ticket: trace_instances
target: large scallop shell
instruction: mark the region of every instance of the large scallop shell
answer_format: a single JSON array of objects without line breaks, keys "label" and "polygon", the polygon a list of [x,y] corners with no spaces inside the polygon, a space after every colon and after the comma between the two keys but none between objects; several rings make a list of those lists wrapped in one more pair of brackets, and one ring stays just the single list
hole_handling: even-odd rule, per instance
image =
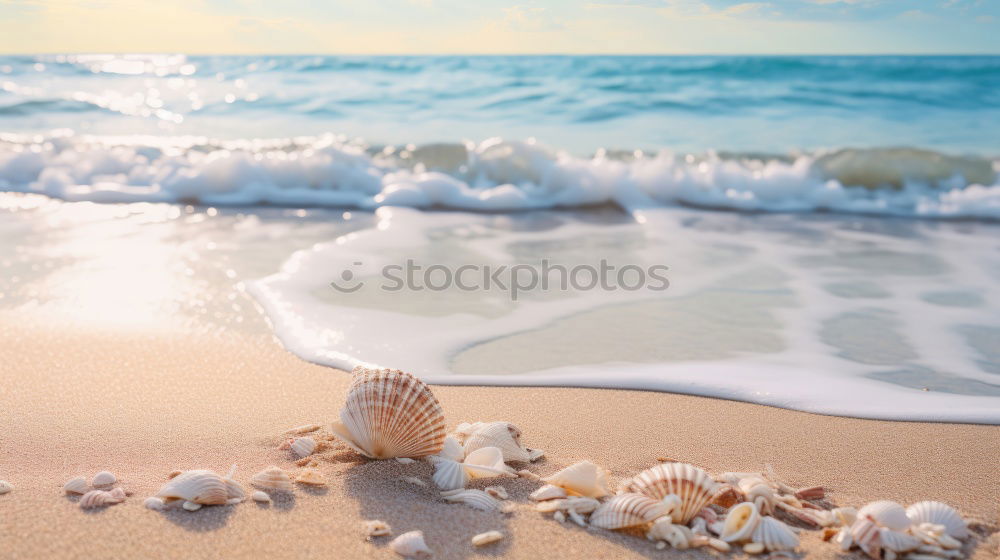
[{"label": "large scallop shell", "polygon": [[307,436],[292,438],[289,444],[290,449],[297,457],[302,458],[312,454],[315,450],[317,446],[317,442],[311,437]]},{"label": "large scallop shell", "polygon": [[544,482],[563,488],[571,495],[599,498],[609,494],[607,478],[607,473],[604,469],[589,461],[584,460],[567,467],[548,477],[543,479]]},{"label": "large scallop shell", "polygon": [[752,535],[752,542],[763,544],[768,551],[775,551],[792,550],[799,545],[799,538],[786,524],[772,517],[762,517]]},{"label": "large scallop shell", "polygon": [[271,466],[254,475],[251,479],[251,484],[256,487],[287,492],[293,491],[293,484],[289,475],[282,469],[276,466]]},{"label": "large scallop shell", "polygon": [[390,549],[400,556],[409,557],[431,556],[433,553],[426,545],[422,531],[417,530],[404,533],[395,538],[389,545]]},{"label": "large scallop shell", "polygon": [[102,507],[116,504],[124,501],[125,497],[124,491],[117,488],[118,492],[99,490],[93,490],[83,495],[79,502],[79,506],[84,509]]},{"label": "large scallop shell", "polygon": [[229,497],[229,486],[223,477],[209,470],[189,470],[181,473],[167,482],[156,495],[167,503],[179,500],[189,501],[197,504],[208,505],[219,505],[227,503]]},{"label": "large scallop shell", "polygon": [[89,487],[84,476],[79,476],[68,481],[64,486],[64,491],[68,494],[79,494],[81,495],[87,493]]},{"label": "large scallop shell", "polygon": [[451,490],[463,488],[469,480],[469,476],[461,463],[448,459],[438,459],[434,462],[435,466],[435,471],[432,477],[433,483],[443,490]]},{"label": "large scallop shell", "polygon": [[911,524],[911,522],[904,508],[899,504],[895,502],[887,500],[871,502],[860,509],[857,514],[858,519],[869,519],[880,527],[887,528],[896,531],[906,531]]},{"label": "large scallop shell", "polygon": [[743,502],[731,508],[725,518],[722,531],[719,538],[725,542],[740,542],[749,540],[760,521],[761,517],[757,506],[752,502]]},{"label": "large scallop shell", "polygon": [[485,511],[500,511],[502,504],[497,500],[484,491],[476,489],[462,489],[458,490],[442,492],[442,497],[447,501],[461,503],[473,508]]},{"label": "large scallop shell", "polygon": [[660,501],[641,494],[633,493],[626,493],[613,496],[594,511],[590,518],[590,524],[598,528],[611,529],[618,529],[645,525],[667,514],[667,506]]},{"label": "large scallop shell", "polygon": [[438,402],[426,384],[410,374],[398,370],[380,369],[367,369],[359,366],[354,370],[345,405],[340,414],[341,421],[333,424],[333,430],[336,436],[359,453],[374,459],[385,459],[399,457],[417,458],[435,454],[441,451],[444,443],[445,433],[443,412]]},{"label": "large scallop shell", "polygon": [[521,431],[514,425],[507,422],[491,422],[484,425],[467,437],[464,447],[465,453],[468,454],[482,448],[489,447],[495,447],[501,450],[504,461],[529,462],[531,455],[528,450],[521,445],[520,441]]},{"label": "large scallop shell", "polygon": [[949,536],[960,539],[968,537],[969,533],[966,523],[955,508],[938,501],[923,501],[911,505],[905,511],[914,526],[924,523],[931,523],[945,526]]},{"label": "large scallop shell", "polygon": [[709,503],[717,489],[717,483],[702,469],[686,463],[667,463],[657,465],[640,473],[631,479],[624,489],[627,492],[637,492],[659,500],[671,494],[678,496],[683,505],[672,513],[673,522],[685,525],[703,508]]}]

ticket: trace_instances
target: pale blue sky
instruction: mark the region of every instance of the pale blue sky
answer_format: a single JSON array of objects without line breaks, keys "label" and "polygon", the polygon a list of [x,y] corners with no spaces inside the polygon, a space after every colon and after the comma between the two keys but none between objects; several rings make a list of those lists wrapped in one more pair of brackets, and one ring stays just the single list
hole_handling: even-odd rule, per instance
[{"label": "pale blue sky", "polygon": [[183,0],[148,2],[133,0],[0,0],[0,53],[59,52],[320,53],[753,53],[1000,53],[1000,0],[596,0],[588,1],[552,0],[395,0],[373,1],[305,0]]}]

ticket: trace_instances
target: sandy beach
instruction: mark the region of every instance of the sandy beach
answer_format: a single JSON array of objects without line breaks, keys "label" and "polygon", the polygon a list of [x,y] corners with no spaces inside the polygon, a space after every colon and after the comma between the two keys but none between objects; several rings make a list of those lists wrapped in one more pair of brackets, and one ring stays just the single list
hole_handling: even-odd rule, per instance
[{"label": "sandy beach", "polygon": [[[215,329],[100,330],[17,310],[0,315],[4,379],[0,420],[0,477],[11,482],[16,490],[0,497],[0,549],[4,558],[394,558],[384,539],[366,543],[359,526],[363,519],[384,519],[397,533],[420,528],[437,558],[495,557],[522,558],[703,557],[710,551],[658,551],[645,539],[557,522],[532,510],[526,495],[538,485],[525,479],[502,479],[518,509],[512,514],[487,513],[440,501],[435,490],[399,481],[403,475],[429,480],[432,465],[368,461],[345,449],[323,454],[317,460],[330,485],[323,490],[297,489],[293,499],[279,499],[267,508],[253,503],[160,513],[142,506],[175,469],[207,468],[222,472],[237,463],[237,480],[249,489],[249,476],[270,464],[296,470],[292,455],[277,449],[287,429],[306,423],[327,423],[337,416],[350,375],[304,362],[284,350],[270,335]],[[933,498],[956,505],[966,517],[993,527],[978,527],[972,559],[997,558],[1000,539],[995,532],[1000,494],[995,476],[1000,426],[871,421],[817,415],[737,402],[651,392],[556,388],[433,387],[451,428],[461,421],[508,420],[522,428],[526,445],[545,449],[546,457],[530,468],[543,476],[584,458],[607,467],[617,481],[666,458],[690,462],[713,472],[762,469],[768,464],[789,485],[826,485],[835,504],[857,506],[880,497],[905,503]],[[134,495],[119,506],[86,512],[62,492],[63,482],[76,475],[91,476],[102,469],[112,470]],[[808,558],[837,558],[836,546],[821,542],[817,531],[805,531],[802,548]],[[468,541],[476,533],[496,529],[507,535],[500,543],[475,551]]]}]

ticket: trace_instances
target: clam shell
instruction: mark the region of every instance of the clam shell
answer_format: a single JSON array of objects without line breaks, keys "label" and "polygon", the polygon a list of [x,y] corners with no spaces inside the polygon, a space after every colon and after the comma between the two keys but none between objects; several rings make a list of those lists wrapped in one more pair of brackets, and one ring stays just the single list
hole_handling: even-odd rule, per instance
[{"label": "clam shell", "polygon": [[333,424],[334,434],[359,453],[374,459],[385,459],[399,457],[417,458],[435,454],[443,449],[445,434],[443,411],[427,385],[412,375],[398,370],[368,369],[359,366],[354,370],[345,405],[340,414],[340,421]]},{"label": "clam shell", "polygon": [[754,531],[759,523],[761,518],[758,508],[753,502],[744,502],[731,508],[726,516],[721,534],[720,539],[726,542],[740,542],[750,540]]},{"label": "clam shell", "polygon": [[660,501],[641,494],[633,493],[626,493],[613,496],[594,511],[590,518],[590,524],[598,528],[611,529],[618,529],[646,525],[654,520],[667,514],[667,506]]},{"label": "clam shell", "polygon": [[164,501],[162,499],[155,497],[149,497],[144,500],[143,504],[146,508],[151,510],[158,511],[164,509],[165,505]]},{"label": "clam shell", "polygon": [[762,517],[752,535],[752,541],[756,543],[763,544],[768,551],[772,551],[794,550],[799,544],[799,538],[786,524],[772,517]]},{"label": "clam shell", "polygon": [[68,494],[85,494],[88,490],[89,487],[85,477],[81,476],[69,480],[64,486],[64,491]]},{"label": "clam shell", "polygon": [[604,469],[589,461],[584,460],[565,468],[546,478],[541,479],[545,482],[565,489],[569,494],[594,498],[599,498],[609,494],[607,478],[607,473]]},{"label": "clam shell", "polygon": [[442,497],[447,501],[461,503],[473,508],[488,511],[500,511],[501,507],[501,503],[484,491],[476,489],[462,490],[443,492]]},{"label": "clam shell", "polygon": [[297,457],[302,458],[310,455],[315,451],[317,444],[313,437],[305,436],[291,439],[289,446],[291,450]]},{"label": "clam shell", "polygon": [[468,453],[467,454],[463,463],[466,472],[470,478],[488,478],[500,476],[516,477],[514,471],[505,465],[503,453],[499,448],[493,447],[484,447]]},{"label": "clam shell", "polygon": [[913,525],[919,525],[923,523],[930,523],[945,526],[948,535],[954,538],[963,539],[969,536],[967,525],[955,508],[938,501],[923,501],[911,505],[905,510],[907,516],[911,521]]},{"label": "clam shell", "polygon": [[880,537],[883,548],[897,553],[910,551],[915,549],[922,544],[918,538],[906,533],[884,528],[880,530]]},{"label": "clam shell", "polygon": [[401,556],[408,557],[431,556],[433,553],[426,545],[422,531],[417,530],[408,532],[400,535],[393,540],[389,546],[392,551]]},{"label": "clam shell", "polygon": [[289,492],[293,491],[293,484],[291,479],[287,473],[282,469],[276,466],[271,466],[254,475],[251,479],[251,485],[261,488]]},{"label": "clam shell", "polygon": [[190,470],[181,473],[167,482],[156,495],[167,503],[178,500],[182,500],[204,505],[218,505],[225,504],[229,498],[229,487],[225,479],[219,475],[209,470]]},{"label": "clam shell", "polygon": [[183,509],[193,512],[198,510],[202,508],[202,504],[190,501],[184,501],[182,505]]},{"label": "clam shell", "polygon": [[102,490],[91,490],[82,496],[79,502],[79,506],[84,509],[103,507],[116,504],[125,500],[124,491],[118,494]]},{"label": "clam shell", "polygon": [[107,486],[113,484],[117,481],[117,477],[112,473],[108,471],[102,471],[96,474],[95,474],[91,482],[92,486]]},{"label": "clam shell", "polygon": [[515,425],[505,422],[491,422],[484,425],[467,437],[464,446],[464,450],[467,455],[479,449],[489,447],[496,447],[501,451],[505,462],[511,461],[516,462],[529,462],[531,457],[529,450],[523,447],[519,440],[521,432]]},{"label": "clam shell", "polygon": [[255,502],[268,504],[272,502],[270,495],[263,491],[257,490],[252,493],[251,497]]},{"label": "clam shell", "polygon": [[326,479],[319,470],[312,468],[305,468],[295,477],[295,482],[308,485],[317,486],[323,486],[327,484],[327,480]]},{"label": "clam shell", "polygon": [[443,490],[451,490],[464,488],[470,477],[461,463],[447,459],[440,459],[435,462],[435,471],[432,477],[433,483]]},{"label": "clam shell", "polygon": [[674,523],[685,525],[704,507],[709,503],[716,491],[718,486],[705,471],[692,465],[684,463],[665,463],[657,465],[638,474],[625,486],[624,491],[640,493],[659,500],[671,494],[678,496],[683,504],[671,514]]},{"label": "clam shell", "polygon": [[529,499],[536,501],[543,501],[561,498],[565,498],[567,495],[566,491],[562,488],[551,484],[546,484],[536,490],[529,495]]},{"label": "clam shell", "polygon": [[880,527],[890,529],[896,531],[906,531],[911,524],[911,520],[907,515],[906,510],[899,504],[895,502],[887,500],[883,500],[870,503],[860,509],[857,515],[859,519],[867,518],[871,520]]},{"label": "clam shell", "polygon": [[471,544],[477,547],[484,546],[498,541],[503,538],[503,534],[498,531],[490,531],[482,533],[476,535],[471,538]]},{"label": "clam shell", "polygon": [[881,554],[882,545],[879,525],[867,517],[863,517],[859,515],[858,519],[852,525],[850,529],[850,537],[853,543],[860,547],[864,552],[874,559],[879,559]]}]

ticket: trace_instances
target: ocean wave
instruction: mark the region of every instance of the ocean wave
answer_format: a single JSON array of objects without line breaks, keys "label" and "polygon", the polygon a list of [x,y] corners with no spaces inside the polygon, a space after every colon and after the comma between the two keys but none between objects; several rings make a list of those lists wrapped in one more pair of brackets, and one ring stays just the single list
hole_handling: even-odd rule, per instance
[{"label": "ocean wave", "polygon": [[214,141],[201,138],[117,138],[78,136],[64,132],[44,137],[0,136],[0,188],[9,191],[39,193],[67,200],[193,202],[214,205],[280,205],[373,207],[396,206],[492,211],[585,206],[612,203],[629,210],[676,205],[744,211],[785,212],[839,212],[941,218],[1000,218],[999,161],[980,157],[964,157],[911,148],[845,149],[790,155],[601,151],[586,159],[530,142],[491,139],[477,144],[435,144],[402,148],[374,147],[336,136],[265,140]]}]

